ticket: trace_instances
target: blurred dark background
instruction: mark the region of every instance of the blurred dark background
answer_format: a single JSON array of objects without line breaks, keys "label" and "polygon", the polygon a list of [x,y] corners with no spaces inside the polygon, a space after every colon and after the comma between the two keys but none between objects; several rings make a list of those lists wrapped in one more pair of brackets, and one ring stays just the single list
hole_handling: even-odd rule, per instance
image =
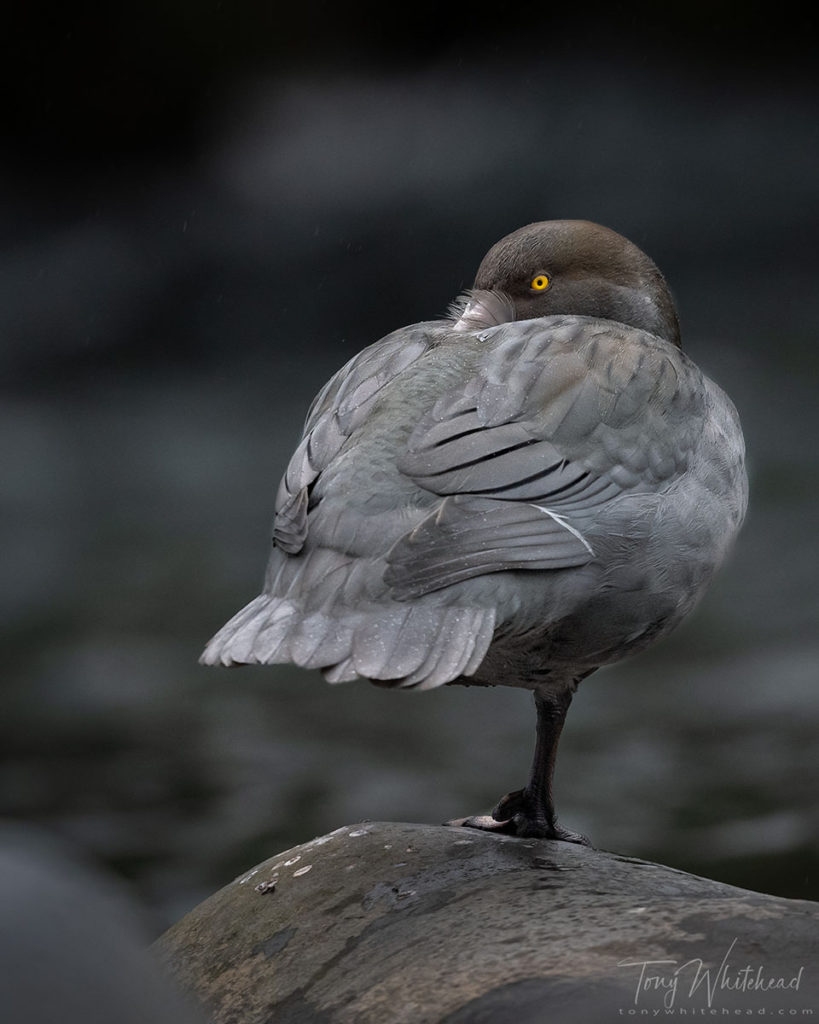
[{"label": "blurred dark background", "polygon": [[749,12],[729,3],[593,6],[567,11],[528,3],[489,13],[456,8],[164,2],[139,6],[16,7],[6,17],[2,63],[4,157],[0,166],[0,364],[2,376],[5,667],[0,703],[2,814],[17,822],[37,824],[127,881],[159,930],[241,870],[276,851],[360,818],[436,821],[482,809],[522,782],[531,754],[534,715],[525,693],[460,689],[406,696],[355,684],[337,689],[293,669],[204,670],[195,661],[209,635],[258,590],[266,560],[274,490],[313,393],[345,359],[393,328],[443,313],[496,239],[528,221],[568,216],[597,220],[629,236],[658,261],[678,298],[687,352],[734,397],[744,422],[752,476],[752,510],[732,561],[695,617],[661,648],[587,680],[573,706],[558,768],[558,806],[567,825],[589,833],[597,845],[780,895],[819,899],[816,736],[819,723],[819,651],[816,285],[819,268],[819,147],[812,25],[785,7]]}]

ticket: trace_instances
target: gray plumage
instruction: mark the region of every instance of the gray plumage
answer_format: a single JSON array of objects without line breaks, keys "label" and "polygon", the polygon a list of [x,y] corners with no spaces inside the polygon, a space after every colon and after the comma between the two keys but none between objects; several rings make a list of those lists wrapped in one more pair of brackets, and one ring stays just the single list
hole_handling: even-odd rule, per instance
[{"label": "gray plumage", "polygon": [[524,686],[546,694],[571,693],[580,678],[666,634],[690,611],[728,551],[745,513],[746,487],[742,433],[732,402],[680,350],[676,312],[661,273],[639,249],[610,230],[580,220],[531,224],[500,241],[482,261],[474,286],[447,319],[402,328],[358,354],[325,385],[309,411],[303,435],[279,486],[271,554],[263,593],[219,630],[202,657],[206,664],[289,662],[321,670],[331,683],[363,678],[392,686],[428,688],[455,681]]}]

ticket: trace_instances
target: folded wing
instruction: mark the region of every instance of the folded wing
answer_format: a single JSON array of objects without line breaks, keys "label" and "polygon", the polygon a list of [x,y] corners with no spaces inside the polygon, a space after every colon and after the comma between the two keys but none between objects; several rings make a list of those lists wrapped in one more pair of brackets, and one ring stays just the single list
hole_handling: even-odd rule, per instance
[{"label": "folded wing", "polygon": [[498,328],[483,360],[462,388],[445,394],[417,424],[398,468],[424,489],[444,499],[422,522],[396,542],[389,553],[385,579],[395,597],[406,600],[482,574],[517,569],[564,569],[582,566],[595,558],[594,544],[586,532],[606,506],[628,491],[654,492],[684,470],[694,437],[679,434],[679,411],[697,399],[665,343],[628,327],[575,317],[515,324],[513,330]]}]

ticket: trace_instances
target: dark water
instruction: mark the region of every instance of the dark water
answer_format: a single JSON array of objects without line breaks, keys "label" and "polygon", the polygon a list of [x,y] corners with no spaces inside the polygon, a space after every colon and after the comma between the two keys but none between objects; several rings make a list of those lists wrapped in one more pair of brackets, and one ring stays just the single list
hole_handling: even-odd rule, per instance
[{"label": "dark water", "polygon": [[819,727],[819,610],[816,295],[819,210],[815,92],[801,83],[748,76],[731,84],[670,68],[533,58],[500,65],[439,63],[389,74],[314,74],[243,85],[211,113],[198,155],[63,184],[53,203],[18,176],[5,180],[2,216],[9,240],[0,256],[2,363],[8,385],[0,417],[7,460],[3,475],[5,669],[0,709],[1,783],[5,814],[45,825],[128,878],[160,928],[245,867],[274,852],[359,818],[436,821],[486,808],[526,777],[535,720],[528,695],[501,689],[399,694],[355,684],[333,689],[315,675],[291,669],[204,670],[195,663],[205,639],[261,584],[276,483],[314,391],[352,353],[398,325],[436,316],[471,278],[482,254],[499,236],[530,220],[567,216],[595,219],[631,236],[664,268],[680,304],[686,349],[734,397],[744,422],[752,476],[751,513],[732,560],[695,616],[660,648],[585,681],[571,711],[558,766],[558,805],[566,824],[589,834],[597,845],[782,895],[819,899],[816,738]]}]

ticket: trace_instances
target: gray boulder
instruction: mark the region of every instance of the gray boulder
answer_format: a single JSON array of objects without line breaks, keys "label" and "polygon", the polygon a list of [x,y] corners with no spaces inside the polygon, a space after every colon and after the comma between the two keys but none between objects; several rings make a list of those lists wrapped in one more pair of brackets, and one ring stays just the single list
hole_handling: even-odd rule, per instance
[{"label": "gray boulder", "polygon": [[260,863],[194,909],[160,939],[156,945],[183,987],[198,997],[218,1024],[288,1024],[292,1022],[498,1024],[556,1024],[689,1015],[794,1015],[819,1006],[819,905],[771,897],[696,877],[667,867],[563,842],[508,837],[466,829],[409,824],[367,822],[342,828]]}]

